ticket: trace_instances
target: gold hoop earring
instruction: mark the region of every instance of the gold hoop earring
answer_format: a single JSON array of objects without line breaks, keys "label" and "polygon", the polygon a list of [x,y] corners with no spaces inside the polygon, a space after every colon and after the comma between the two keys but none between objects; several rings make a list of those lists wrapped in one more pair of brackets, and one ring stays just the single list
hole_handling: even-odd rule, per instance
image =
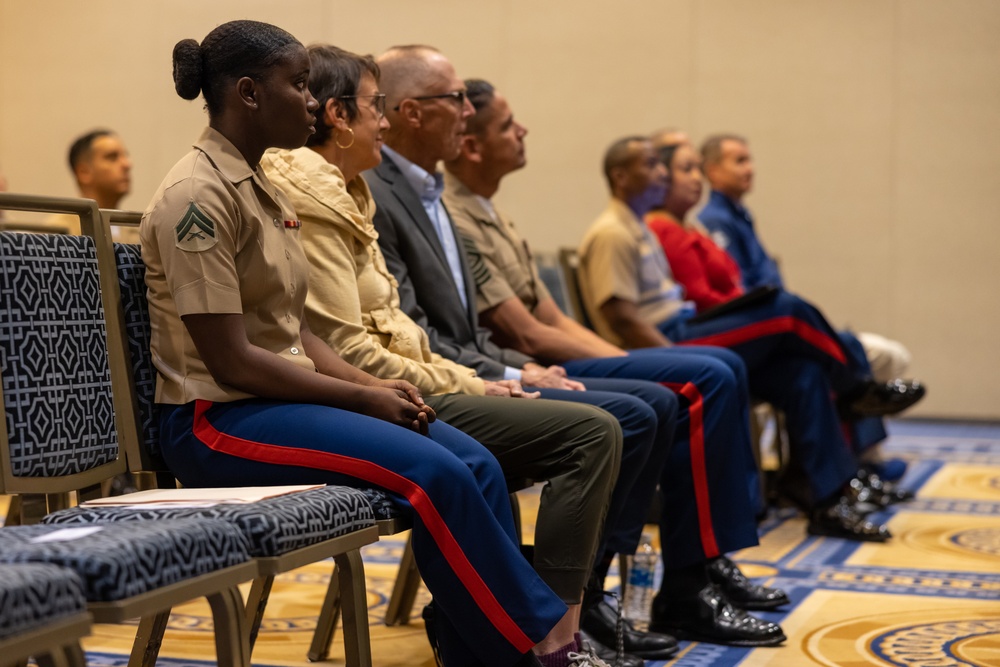
[{"label": "gold hoop earring", "polygon": [[347,130],[350,134],[350,143],[346,145],[342,145],[339,141],[339,134],[335,138],[335,145],[339,148],[343,149],[347,149],[354,145],[355,137],[354,132],[352,128],[347,128]]}]

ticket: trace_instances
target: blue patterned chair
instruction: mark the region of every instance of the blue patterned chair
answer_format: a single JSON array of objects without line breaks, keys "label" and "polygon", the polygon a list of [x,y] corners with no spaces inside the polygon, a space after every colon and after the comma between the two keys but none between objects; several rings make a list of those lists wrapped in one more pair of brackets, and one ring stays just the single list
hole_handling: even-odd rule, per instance
[{"label": "blue patterned chair", "polygon": [[[112,399],[107,331],[102,300],[107,298],[97,275],[97,245],[90,237],[0,232],[0,408],[5,416],[0,425],[0,493],[61,496],[75,490],[83,499],[99,494],[101,482],[125,471],[125,460],[118,447],[117,405]],[[116,623],[139,615],[154,614],[199,597],[208,597],[216,619],[216,640],[220,664],[237,666],[248,664],[246,624],[240,611],[237,585],[254,577],[258,568],[248,552],[245,536],[225,522],[162,522],[155,526],[101,527],[72,542],[64,542],[65,527],[32,525],[0,528],[0,562],[58,563],[75,570],[83,581],[89,609],[97,622]],[[0,208],[34,207],[28,210],[73,211],[93,217],[99,215],[92,201],[35,199],[0,194]],[[175,564],[161,572],[151,572],[150,561]],[[112,536],[120,546],[112,554],[102,540]]]},{"label": "blue patterned chair", "polygon": [[70,667],[84,667],[85,661],[79,640],[90,632],[91,620],[87,613],[82,582],[73,571],[53,565],[43,564],[19,564],[15,565],[0,565],[0,658],[4,665],[26,663],[28,658],[34,656],[40,667],[63,665]]}]

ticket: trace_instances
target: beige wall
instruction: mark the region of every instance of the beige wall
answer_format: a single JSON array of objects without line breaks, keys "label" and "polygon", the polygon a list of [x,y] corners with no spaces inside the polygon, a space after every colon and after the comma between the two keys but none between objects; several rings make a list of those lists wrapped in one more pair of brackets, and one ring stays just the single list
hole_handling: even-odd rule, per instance
[{"label": "beige wall", "polygon": [[142,209],[164,173],[196,137],[205,120],[200,103],[185,102],[172,93],[170,49],[181,37],[201,38],[219,22],[244,17],[275,22],[305,41],[327,41],[361,52],[377,52],[394,43],[433,43],[450,55],[461,75],[489,78],[507,94],[519,117],[528,127],[529,168],[508,180],[500,199],[539,251],[575,243],[606,200],[598,168],[603,148],[616,137],[671,125],[685,128],[698,139],[720,129],[748,135],[758,165],[757,189],[748,199],[768,248],[780,257],[790,286],[822,305],[836,323],[896,336],[914,352],[913,374],[927,380],[931,394],[914,414],[1000,419],[1000,357],[995,344],[1000,286],[1000,232],[994,199],[1000,183],[1000,4],[994,0],[624,0],[612,3],[548,0],[338,2],[334,0],[177,0],[170,2],[0,0],[0,165],[15,191],[73,195],[64,153],[73,136],[98,125],[112,126],[124,136],[136,162],[134,192],[123,204]]}]

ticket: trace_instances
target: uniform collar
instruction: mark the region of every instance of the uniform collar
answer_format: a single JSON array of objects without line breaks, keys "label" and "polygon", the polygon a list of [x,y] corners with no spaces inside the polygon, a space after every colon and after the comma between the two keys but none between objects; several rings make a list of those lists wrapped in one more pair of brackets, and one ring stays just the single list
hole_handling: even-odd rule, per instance
[{"label": "uniform collar", "polygon": [[218,131],[211,127],[207,127],[194,147],[204,153],[224,176],[233,183],[238,183],[254,176],[254,171],[240,152],[231,141]]},{"label": "uniform collar", "polygon": [[613,214],[632,235],[635,238],[640,240],[645,238],[645,224],[637,218],[635,214],[629,206],[624,202],[615,198],[611,198],[608,208]]},{"label": "uniform collar", "polygon": [[739,202],[733,200],[721,192],[716,190],[712,190],[710,196],[710,202],[721,205],[731,210],[741,217],[749,221],[751,218],[748,210]]},{"label": "uniform collar", "polygon": [[498,227],[499,217],[490,200],[475,194],[454,175],[446,171],[444,175],[444,183],[446,195],[452,207],[456,204],[465,209],[468,215],[478,222]]},{"label": "uniform collar", "polygon": [[277,191],[264,174],[262,169],[252,169],[242,154],[228,138],[218,131],[211,127],[207,127],[202,134],[194,148],[203,152],[220,173],[233,184],[238,184],[248,179],[253,179],[259,188],[280,207]]}]

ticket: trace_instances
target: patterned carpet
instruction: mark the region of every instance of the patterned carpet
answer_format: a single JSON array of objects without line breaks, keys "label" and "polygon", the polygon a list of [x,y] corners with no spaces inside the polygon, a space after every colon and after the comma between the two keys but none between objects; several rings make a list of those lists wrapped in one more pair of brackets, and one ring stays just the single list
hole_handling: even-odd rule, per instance
[{"label": "patterned carpet", "polygon": [[[677,659],[648,665],[742,667],[818,665],[844,667],[880,666],[891,667],[1000,666],[1000,427],[900,421],[892,423],[887,452],[911,462],[903,485],[918,490],[918,500],[891,510],[889,525],[896,537],[887,545],[857,545],[831,539],[806,538],[804,520],[789,509],[774,513],[762,526],[761,546],[734,554],[749,575],[786,589],[794,602],[788,610],[763,615],[781,622],[790,640],[780,648],[750,650],[686,643]],[[278,578],[253,658],[256,665],[306,665],[305,653],[331,566],[324,562]],[[381,667],[434,665],[419,617],[408,626],[386,627],[382,619],[404,541],[397,535],[364,549],[374,662]],[[207,605],[193,604],[175,610],[158,663],[163,667],[212,664],[214,654]],[[132,627],[100,626],[85,644],[90,666],[125,665]],[[521,492],[526,533],[531,534],[538,490]],[[339,637],[334,642],[333,663],[344,664]],[[428,597],[421,589],[415,609],[421,609]]]}]

